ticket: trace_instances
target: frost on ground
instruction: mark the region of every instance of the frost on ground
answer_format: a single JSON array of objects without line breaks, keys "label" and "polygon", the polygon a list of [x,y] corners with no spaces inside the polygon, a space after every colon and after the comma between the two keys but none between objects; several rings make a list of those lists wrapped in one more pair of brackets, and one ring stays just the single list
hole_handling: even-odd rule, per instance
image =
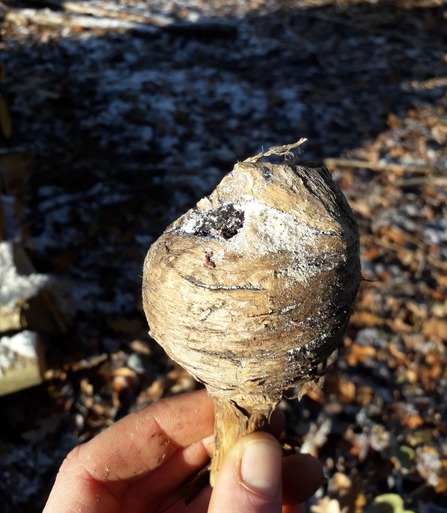
[{"label": "frost on ground", "polygon": [[[169,362],[149,337],[141,306],[141,268],[147,249],[167,225],[209,193],[234,164],[266,148],[308,138],[299,162],[328,166],[353,207],[360,228],[364,279],[346,340],[335,363],[328,370],[322,395],[311,392],[299,403],[284,403],[290,433],[309,446],[312,433],[321,434],[312,446],[328,472],[329,482],[321,491],[322,503],[316,506],[368,512],[377,496],[393,494],[403,499],[407,510],[430,512],[445,509],[447,484],[447,377],[445,349],[447,326],[447,187],[446,4],[438,0],[365,1],[297,0],[282,2],[246,0],[203,2],[199,0],[93,1],[90,6],[156,16],[188,24],[218,19],[236,28],[227,38],[208,33],[179,35],[160,28],[150,38],[100,29],[54,28],[8,18],[0,45],[7,72],[2,81],[14,129],[7,146],[31,152],[36,165],[20,198],[25,209],[27,248],[39,275],[52,274],[70,280],[78,313],[74,327],[65,336],[44,338],[50,370],[45,385],[1,399],[0,452],[0,501],[6,512],[41,511],[55,472],[69,447],[92,436],[124,414],[166,395],[194,389],[194,381]],[[11,9],[42,8],[21,0],[7,4]]]}]

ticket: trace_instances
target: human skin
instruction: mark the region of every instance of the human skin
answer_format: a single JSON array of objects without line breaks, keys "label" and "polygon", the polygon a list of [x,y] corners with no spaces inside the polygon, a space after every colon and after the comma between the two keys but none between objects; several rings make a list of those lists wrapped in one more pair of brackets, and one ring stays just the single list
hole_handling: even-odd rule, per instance
[{"label": "human skin", "polygon": [[[43,513],[183,513],[240,513],[305,513],[302,505],[323,483],[323,472],[318,460],[308,455],[298,454],[282,458],[280,445],[271,434],[260,432],[251,434],[238,442],[227,456],[218,475],[215,487],[206,486],[190,504],[186,505],[181,496],[181,487],[185,480],[207,464],[212,453],[214,417],[212,403],[205,390],[164,399],[124,418],[90,441],[75,448],[63,462]],[[277,415],[272,431],[281,430],[282,417]]]}]

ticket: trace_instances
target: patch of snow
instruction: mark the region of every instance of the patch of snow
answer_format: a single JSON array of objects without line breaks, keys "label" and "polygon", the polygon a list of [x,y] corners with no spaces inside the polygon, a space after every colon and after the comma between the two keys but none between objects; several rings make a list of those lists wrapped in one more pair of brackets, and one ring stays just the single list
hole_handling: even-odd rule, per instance
[{"label": "patch of snow", "polygon": [[6,348],[15,353],[27,358],[32,358],[36,357],[37,341],[37,333],[28,330],[24,330],[11,337],[6,336],[0,337],[0,347]]},{"label": "patch of snow", "polygon": [[18,299],[26,299],[36,295],[39,290],[48,285],[50,281],[50,277],[46,275],[35,273],[25,276],[18,274],[14,259],[14,245],[10,242],[0,242],[0,305],[7,308],[14,308],[15,304]]}]

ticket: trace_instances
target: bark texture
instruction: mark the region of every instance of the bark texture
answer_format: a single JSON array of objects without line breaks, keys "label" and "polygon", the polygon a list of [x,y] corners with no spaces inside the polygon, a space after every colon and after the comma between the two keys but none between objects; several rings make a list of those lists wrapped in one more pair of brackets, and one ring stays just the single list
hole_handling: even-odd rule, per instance
[{"label": "bark texture", "polygon": [[347,201],[325,168],[314,169],[290,164],[277,165],[259,162],[265,153],[235,166],[234,170],[223,179],[214,192],[168,227],[164,233],[150,248],[144,264],[143,301],[151,336],[161,344],[170,356],[206,385],[216,404],[216,446],[212,472],[212,483],[221,460],[238,437],[263,426],[272,410],[289,387],[304,387],[318,379],[317,368],[338,346],[344,335],[361,278],[358,230]]}]

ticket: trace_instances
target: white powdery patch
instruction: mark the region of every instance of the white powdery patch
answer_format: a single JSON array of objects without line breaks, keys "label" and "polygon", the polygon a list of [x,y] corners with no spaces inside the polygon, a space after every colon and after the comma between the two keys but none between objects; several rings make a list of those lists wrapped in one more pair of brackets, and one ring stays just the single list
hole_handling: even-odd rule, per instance
[{"label": "white powdery patch", "polygon": [[[282,274],[286,273],[291,279],[303,281],[320,273],[322,268],[314,265],[312,256],[317,256],[315,248],[315,230],[300,222],[292,215],[267,206],[258,201],[251,199],[242,203],[241,208],[244,212],[245,216],[243,227],[237,235],[228,241],[226,250],[240,254],[247,258],[261,257],[268,254],[290,253],[291,257],[290,261],[293,265],[285,269],[279,270]],[[216,260],[224,257],[224,250],[216,254]]]},{"label": "white powdery patch", "polygon": [[206,217],[206,213],[202,213],[194,211],[187,215],[181,227],[181,230],[186,233],[191,234],[195,233],[200,225],[201,225]]},{"label": "white powdery patch", "polygon": [[[236,235],[229,239],[222,238],[217,232],[212,235],[222,241],[224,247],[214,255],[214,261],[222,261],[227,251],[245,258],[256,258],[271,254],[283,254],[288,252],[291,256],[290,261],[292,265],[286,269],[277,269],[282,274],[286,274],[290,279],[304,281],[325,271],[332,269],[336,265],[331,259],[321,266],[322,256],[315,247],[315,239],[318,234],[316,230],[299,221],[294,215],[267,206],[250,196],[242,196],[239,204],[234,205],[235,209],[244,212],[244,221],[242,227]],[[196,234],[199,229],[214,211],[200,212],[194,209],[185,218],[181,226],[183,232],[189,234]],[[314,263],[317,256],[321,262],[318,266]]]},{"label": "white powdery patch", "polygon": [[[243,199],[241,209],[245,215],[244,224],[239,233],[228,242],[228,249],[245,255],[260,256],[273,253],[288,252],[298,255],[302,253],[307,241],[311,247],[315,236],[314,231],[304,224],[297,221],[295,217],[289,214],[267,206],[260,202],[250,198],[249,200]],[[311,249],[306,247],[306,253]]]}]

